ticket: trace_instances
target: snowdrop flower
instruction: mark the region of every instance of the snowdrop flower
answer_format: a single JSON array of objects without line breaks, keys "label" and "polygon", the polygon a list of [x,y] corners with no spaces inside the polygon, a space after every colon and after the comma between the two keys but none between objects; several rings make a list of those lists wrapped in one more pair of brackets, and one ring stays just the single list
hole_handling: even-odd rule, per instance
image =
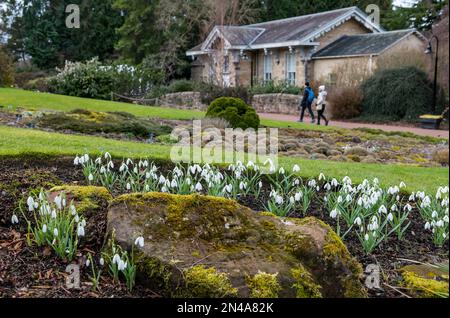
[{"label": "snowdrop flower", "polygon": [[301,191],[296,193],[294,198],[296,202],[298,202],[302,199],[303,195],[303,194]]},{"label": "snowdrop flower", "polygon": [[105,263],[104,258],[100,258],[99,263],[101,266],[104,266]]},{"label": "snowdrop flower", "polygon": [[263,183],[260,181],[258,185],[260,189],[261,188],[263,187]]},{"label": "snowdrop flower", "polygon": [[250,168],[256,167],[255,166],[255,164],[251,161],[250,161],[247,163],[247,167]]},{"label": "snowdrop flower", "polygon": [[331,211],[330,216],[333,220],[334,219],[338,216],[339,213],[337,209],[335,209]]},{"label": "snowdrop flower", "polygon": [[415,193],[412,193],[409,197],[408,201],[413,202],[415,201]]},{"label": "snowdrop flower", "polygon": [[78,224],[77,231],[77,235],[80,237],[84,237],[85,235],[85,231],[84,226],[83,226],[80,224]]},{"label": "snowdrop flower", "polygon": [[436,227],[444,227],[444,222],[442,220],[438,220],[440,221],[436,222]]},{"label": "snowdrop flower", "polygon": [[144,246],[144,239],[141,235],[140,237],[136,238],[135,243],[135,245],[141,248],[145,247]]},{"label": "snowdrop flower", "polygon": [[88,267],[90,266],[90,261],[91,260],[87,259],[85,264],[87,268]]},{"label": "snowdrop flower", "polygon": [[438,218],[438,212],[437,211],[433,211],[432,213],[432,217],[433,219]]},{"label": "snowdrop flower", "polygon": [[389,213],[387,217],[387,220],[391,222],[394,220],[394,217],[392,213]]},{"label": "snowdrop flower", "polygon": [[120,256],[117,254],[116,253],[113,257],[112,262],[114,264],[118,264],[121,260]]},{"label": "snowdrop flower", "polygon": [[195,187],[195,190],[198,192],[200,192],[204,189],[203,188],[200,182],[198,182]]},{"label": "snowdrop flower", "polygon": [[164,176],[162,174],[159,178],[159,184],[165,184],[166,180]]},{"label": "snowdrop flower", "polygon": [[320,173],[319,177],[319,181],[325,180],[326,178],[324,174],[322,173]]},{"label": "snowdrop flower", "polygon": [[295,204],[295,202],[296,202],[294,197],[291,196],[289,200],[290,202],[290,204]]},{"label": "snowdrop flower", "polygon": [[424,197],[422,202],[421,204],[421,208],[426,208],[430,207],[431,203],[431,201],[429,197],[427,196],[425,197]]},{"label": "snowdrop flower", "polygon": [[101,157],[98,157],[95,161],[96,164],[100,165],[102,162],[102,161]]},{"label": "snowdrop flower", "polygon": [[333,187],[337,187],[338,186],[338,182],[337,179],[333,178],[331,182],[331,184]]},{"label": "snowdrop flower", "polygon": [[161,188],[161,192],[164,193],[168,193],[169,192],[166,186],[164,186]]},{"label": "snowdrop flower", "polygon": [[88,162],[89,160],[89,155],[87,154],[85,154],[83,158],[84,163],[85,162]]},{"label": "snowdrop flower", "polygon": [[76,207],[74,205],[70,205],[69,209],[71,214],[71,215],[75,216],[77,214]]},{"label": "snowdrop flower", "polygon": [[55,209],[53,209],[51,213],[51,217],[52,219],[56,219],[57,218],[57,214]]},{"label": "snowdrop flower", "polygon": [[45,223],[42,228],[42,232],[45,233],[47,233],[47,226]]},{"label": "snowdrop flower", "polygon": [[412,210],[412,206],[410,204],[406,204],[403,210],[406,212],[406,211],[411,212]]},{"label": "snowdrop flower", "polygon": [[62,208],[62,198],[59,194],[59,196],[57,196],[54,198],[54,202],[59,210],[63,209]]},{"label": "snowdrop flower", "polygon": [[224,189],[223,193],[224,192],[231,194],[233,189],[233,187],[230,183],[230,185],[226,185],[224,188]]},{"label": "snowdrop flower", "polygon": [[176,188],[178,185],[178,183],[176,179],[173,179],[170,186],[172,187],[170,188]]},{"label": "snowdrop flower", "polygon": [[300,171],[300,167],[296,164],[296,166],[295,164],[292,171],[295,173],[299,172]]},{"label": "snowdrop flower", "polygon": [[14,226],[14,224],[18,224],[19,222],[17,215],[13,214],[11,218],[11,222]]},{"label": "snowdrop flower", "polygon": [[94,180],[94,176],[91,174],[89,174],[88,179],[88,181],[93,181]]},{"label": "snowdrop flower", "polygon": [[122,163],[119,169],[119,173],[120,171],[121,173],[125,171],[126,170],[128,170],[128,166],[124,163]]},{"label": "snowdrop flower", "polygon": [[342,196],[339,196],[337,199],[337,203],[339,204],[343,202],[343,200]]},{"label": "snowdrop flower", "polygon": [[326,183],[324,187],[325,190],[327,191],[331,191],[332,187],[331,187],[330,183]]},{"label": "snowdrop flower", "polygon": [[445,216],[444,216],[443,220],[445,223],[449,223],[449,216],[447,215]]},{"label": "snowdrop flower", "polygon": [[81,160],[77,157],[79,156],[76,156],[73,163],[74,163],[75,166],[78,166],[80,164],[79,160]]},{"label": "snowdrop flower", "polygon": [[30,198],[29,196],[27,200],[27,204],[29,208],[30,213],[31,212],[34,211],[35,207],[35,203],[33,198],[30,195]]},{"label": "snowdrop flower", "polygon": [[357,205],[360,206],[362,206],[364,202],[363,201],[362,197],[359,197],[358,202],[357,200]]},{"label": "snowdrop flower", "polygon": [[391,211],[393,211],[394,212],[398,210],[398,208],[396,204],[394,204],[393,206],[392,204]]},{"label": "snowdrop flower", "polygon": [[315,180],[313,179],[308,182],[308,186],[312,188],[315,188],[317,184]]},{"label": "snowdrop flower", "polygon": [[300,181],[297,177],[293,182],[293,186],[297,186],[300,185]]},{"label": "snowdrop flower", "polygon": [[118,265],[118,270],[120,271],[124,271],[127,267],[127,263],[120,259],[117,265]]},{"label": "snowdrop flower", "polygon": [[241,182],[239,187],[241,191],[243,191],[247,188],[247,184],[245,182]]},{"label": "snowdrop flower", "polygon": [[56,228],[54,228],[53,233],[56,238],[59,234],[58,229]]},{"label": "snowdrop flower", "polygon": [[379,208],[378,212],[381,214],[387,214],[387,210],[385,206],[383,205]]},{"label": "snowdrop flower", "polygon": [[284,200],[282,196],[278,195],[277,196],[276,194],[275,199],[276,204],[281,205],[284,203]]},{"label": "snowdrop flower", "polygon": [[126,188],[129,192],[131,189],[131,184],[129,183],[126,184]]},{"label": "snowdrop flower", "polygon": [[104,154],[104,158],[107,159],[111,159],[111,156],[109,152],[107,152]]},{"label": "snowdrop flower", "polygon": [[359,217],[358,216],[355,220],[354,224],[357,224],[355,225],[361,226],[362,222],[361,218]]},{"label": "snowdrop flower", "polygon": [[349,193],[346,197],[346,202],[348,203],[352,202],[353,199],[351,195]]},{"label": "snowdrop flower", "polygon": [[133,162],[129,157],[126,162],[126,165],[132,165],[133,163]]},{"label": "snowdrop flower", "polygon": [[364,236],[365,241],[369,241],[369,235],[367,234],[365,234],[365,238]]}]

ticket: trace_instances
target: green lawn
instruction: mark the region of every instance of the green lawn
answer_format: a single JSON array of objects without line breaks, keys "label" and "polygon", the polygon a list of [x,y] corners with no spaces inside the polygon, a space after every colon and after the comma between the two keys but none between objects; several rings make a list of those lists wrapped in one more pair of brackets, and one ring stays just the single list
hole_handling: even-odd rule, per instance
[{"label": "green lawn", "polygon": [[[97,154],[107,151],[117,158],[130,157],[137,158],[146,157],[154,159],[169,159],[170,146],[152,145],[134,142],[119,141],[97,137],[69,135],[32,130],[0,126],[0,156],[15,156],[35,154],[59,155],[73,155],[85,153]],[[301,175],[305,177],[316,177],[322,172],[327,175],[339,178],[350,176],[354,182],[359,182],[366,178],[378,177],[384,185],[398,184],[402,181],[406,182],[410,191],[424,190],[429,191],[435,191],[438,186],[449,184],[449,169],[439,168],[424,168],[395,165],[388,165],[353,163],[346,163],[326,161],[318,161],[287,157],[280,157],[280,164],[289,168],[296,164],[301,166]]]},{"label": "green lawn", "polygon": [[[9,88],[0,88],[0,106],[22,107],[27,109],[44,110],[69,111],[79,108],[96,111],[110,112],[113,111],[120,111],[127,112],[139,117],[144,117],[168,119],[176,119],[185,120],[196,119],[204,117],[205,112],[150,106],[143,106],[126,103],[99,100],[82,98],[60,95],[34,92]],[[336,129],[334,128],[293,122],[270,120],[262,119],[261,124],[268,127],[289,128],[326,131]]]}]

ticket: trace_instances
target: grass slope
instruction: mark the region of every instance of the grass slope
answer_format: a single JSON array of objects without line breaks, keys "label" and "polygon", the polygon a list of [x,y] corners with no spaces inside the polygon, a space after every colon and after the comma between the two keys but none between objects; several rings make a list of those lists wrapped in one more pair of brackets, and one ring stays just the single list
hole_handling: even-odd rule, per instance
[{"label": "grass slope", "polygon": [[[170,146],[144,144],[142,143],[112,140],[99,137],[69,135],[32,130],[0,126],[0,156],[17,156],[33,154],[43,154],[56,156],[81,154],[86,153],[97,154],[107,151],[117,158],[128,157],[139,158],[146,157],[154,159],[169,159],[170,151]],[[365,178],[379,178],[382,184],[387,185],[398,184],[402,181],[406,182],[410,191],[425,190],[433,193],[438,186],[449,184],[449,169],[439,168],[424,168],[407,166],[333,162],[329,161],[318,161],[287,157],[280,157],[280,165],[290,168],[295,164],[301,165],[301,175],[305,177],[317,177],[322,171],[325,175],[340,178],[347,176],[351,177],[354,182],[360,182]]]},{"label": "grass slope", "polygon": [[[120,111],[127,112],[139,117],[143,117],[187,120],[203,118],[206,113],[198,111],[168,108],[151,106],[143,106],[126,103],[106,101],[45,93],[41,93],[9,88],[0,88],[0,105],[5,107],[12,106],[13,108],[20,107],[30,109],[63,111],[67,112],[76,109],[85,109],[93,111],[109,112],[114,111]],[[313,130],[323,131],[336,129],[330,127],[311,125],[300,123],[262,119],[261,124],[268,127],[289,128]]]}]

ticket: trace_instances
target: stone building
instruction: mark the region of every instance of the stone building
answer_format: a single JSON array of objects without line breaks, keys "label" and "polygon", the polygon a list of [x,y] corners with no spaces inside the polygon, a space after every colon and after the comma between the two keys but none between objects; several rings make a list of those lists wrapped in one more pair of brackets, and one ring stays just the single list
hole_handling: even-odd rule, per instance
[{"label": "stone building", "polygon": [[352,7],[332,11],[244,26],[215,26],[204,42],[188,51],[187,55],[193,57],[192,70],[192,80],[210,82],[225,86],[247,86],[269,81],[284,82],[293,85],[301,86],[306,81],[326,81],[332,83],[335,76],[334,72],[339,65],[353,63],[366,66],[369,71],[373,70],[380,56],[404,50],[412,51],[416,54],[423,54],[426,44],[425,38],[414,30],[402,30],[388,33],[380,26],[376,24],[362,11],[356,7]]}]

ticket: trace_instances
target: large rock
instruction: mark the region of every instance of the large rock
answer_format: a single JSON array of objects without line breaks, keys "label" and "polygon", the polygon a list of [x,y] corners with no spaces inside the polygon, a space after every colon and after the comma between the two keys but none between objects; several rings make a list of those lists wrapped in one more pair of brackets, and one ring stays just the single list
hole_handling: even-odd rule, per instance
[{"label": "large rock", "polygon": [[366,297],[366,291],[360,282],[362,271],[360,264],[350,255],[346,247],[330,227],[315,218],[295,219],[282,219],[267,213],[257,213],[230,200],[195,195],[189,196],[180,196],[156,193],[124,195],[113,200],[108,211],[108,233],[114,231],[117,242],[129,250],[136,237],[143,235],[146,244],[139,253],[138,282],[159,290],[166,296],[205,297]]}]

